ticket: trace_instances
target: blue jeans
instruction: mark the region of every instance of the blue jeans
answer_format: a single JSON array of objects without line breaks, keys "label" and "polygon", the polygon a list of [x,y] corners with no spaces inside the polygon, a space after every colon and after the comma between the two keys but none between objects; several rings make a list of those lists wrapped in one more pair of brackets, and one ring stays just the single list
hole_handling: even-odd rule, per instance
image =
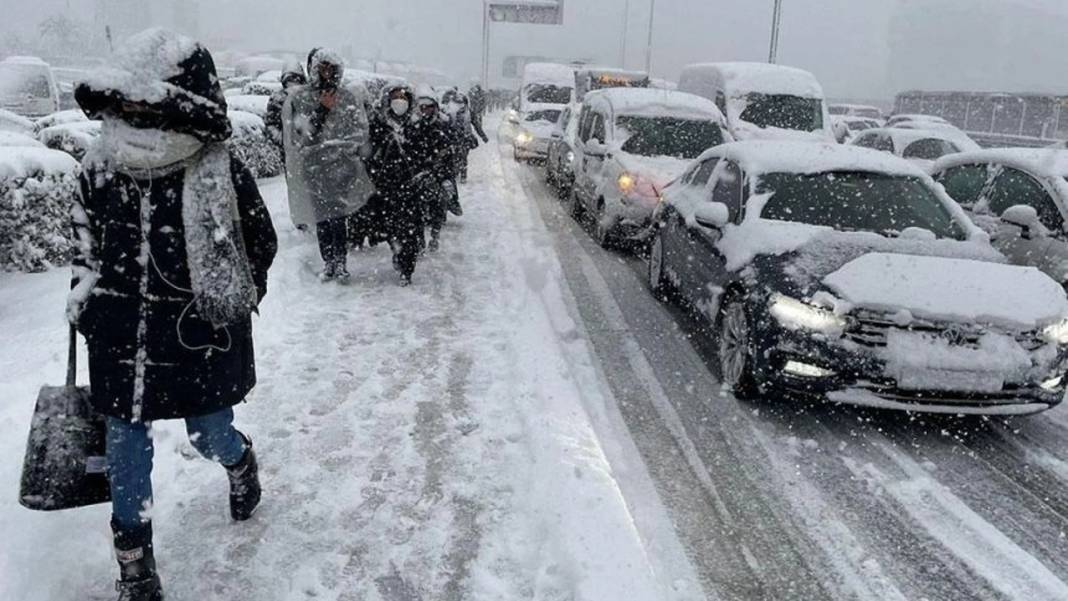
[{"label": "blue jeans", "polygon": [[[141,514],[152,502],[151,475],[154,451],[154,445],[149,433],[149,425],[142,423],[132,423],[109,417],[107,421],[107,462],[113,509],[113,523],[120,528],[133,530],[148,522]],[[209,415],[185,419],[186,428],[192,444],[204,457],[227,466],[235,465],[241,461],[245,452],[245,439],[232,425],[234,414],[231,407]]]}]

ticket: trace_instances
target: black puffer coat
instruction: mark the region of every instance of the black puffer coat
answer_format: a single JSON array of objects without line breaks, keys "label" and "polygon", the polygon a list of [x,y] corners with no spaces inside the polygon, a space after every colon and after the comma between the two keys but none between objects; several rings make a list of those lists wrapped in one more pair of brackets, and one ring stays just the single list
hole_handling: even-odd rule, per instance
[{"label": "black puffer coat", "polygon": [[[86,160],[81,199],[74,209],[74,231],[78,242],[71,315],[88,342],[92,402],[100,413],[127,420],[144,421],[205,415],[241,402],[256,382],[250,318],[245,318],[217,330],[197,313],[188,265],[182,209],[187,169],[180,165],[141,182],[114,170],[93,151]],[[166,114],[166,129],[193,134],[211,146],[228,137],[230,129],[210,53],[190,40],[156,30],[140,37],[143,47],[128,51],[120,65],[132,75],[125,80],[112,74],[97,85],[90,83],[79,88],[78,100],[86,112],[94,115],[110,110],[125,98],[143,99],[146,87],[155,90],[153,107]],[[260,299],[266,291],[268,271],[278,246],[271,220],[250,173],[232,154],[229,165],[236,196],[237,216],[252,274]],[[178,64],[138,66],[136,59],[158,60],[160,56],[171,56]],[[179,73],[156,83],[143,77],[154,69],[161,73]]]}]

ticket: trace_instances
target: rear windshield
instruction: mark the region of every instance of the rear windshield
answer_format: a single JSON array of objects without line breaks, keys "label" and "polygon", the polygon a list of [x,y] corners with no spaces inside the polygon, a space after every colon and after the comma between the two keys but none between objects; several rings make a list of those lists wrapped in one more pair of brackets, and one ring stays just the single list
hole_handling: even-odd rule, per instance
[{"label": "rear windshield", "polygon": [[935,194],[919,178],[866,172],[831,172],[812,175],[785,173],[768,174],[761,179],[757,192],[772,194],[760,214],[765,219],[796,222],[829,227],[842,231],[863,231],[894,237],[907,228],[916,227],[931,231],[940,238],[964,239],[965,231]]},{"label": "rear windshield", "polygon": [[724,140],[720,126],[716,122],[665,117],[652,117],[622,116],[617,119],[617,127],[621,129],[626,140],[621,149],[630,154],[645,156],[668,156],[681,159],[694,159],[709,148],[722,144]]},{"label": "rear windshield", "polygon": [[50,82],[45,71],[40,67],[6,64],[8,65],[0,65],[0,99],[11,101],[30,99],[51,98]]},{"label": "rear windshield", "polygon": [[747,106],[740,116],[741,120],[763,128],[776,128],[811,132],[823,129],[823,104],[821,100],[805,98],[789,95],[773,95],[752,93],[747,96]]},{"label": "rear windshield", "polygon": [[565,87],[548,84],[529,84],[526,89],[526,96],[528,101],[534,103],[557,104],[567,104],[571,102],[573,87]]},{"label": "rear windshield", "polygon": [[903,158],[909,159],[936,160],[946,155],[960,152],[952,143],[945,140],[930,138],[914,142],[907,146],[903,152]]}]

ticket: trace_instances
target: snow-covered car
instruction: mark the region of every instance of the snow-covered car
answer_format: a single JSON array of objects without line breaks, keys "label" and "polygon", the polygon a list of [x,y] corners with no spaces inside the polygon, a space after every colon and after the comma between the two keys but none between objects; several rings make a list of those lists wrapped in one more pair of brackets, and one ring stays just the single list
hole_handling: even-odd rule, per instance
[{"label": "snow-covered car", "polygon": [[841,103],[836,103],[828,105],[828,111],[831,116],[850,117],[859,118],[881,122],[885,119],[882,110],[876,107],[868,105]]},{"label": "snow-covered car", "polygon": [[681,73],[678,89],[712,100],[725,116],[732,136],[735,140],[768,139],[827,142],[835,139],[822,88],[814,76],[807,71],[784,66],[760,63],[709,63],[689,65]]},{"label": "snow-covered car", "polygon": [[265,118],[270,97],[266,95],[246,95],[242,94],[227,96],[226,100],[229,111],[230,110],[248,112],[256,115],[261,118]]},{"label": "snow-covered car", "polygon": [[[241,89],[238,95],[265,96],[269,96],[282,89],[282,85],[280,81],[252,81],[245,84]],[[236,95],[228,95],[227,98],[233,97]]]},{"label": "snow-covered car", "polygon": [[34,122],[27,118],[7,110],[0,109],[0,131],[5,131],[33,135],[35,129]]},{"label": "snow-covered car", "polygon": [[574,162],[575,177],[570,197],[570,213],[578,220],[588,213],[594,222],[594,235],[600,245],[607,247],[619,241],[638,238],[645,234],[663,188],[683,172],[692,160],[708,149],[731,139],[724,116],[711,101],[691,94],[666,90],[617,88],[598,91],[587,94],[580,113]]},{"label": "snow-covered car", "polygon": [[79,192],[79,163],[65,153],[38,147],[0,147],[0,269],[32,272],[45,270],[65,263],[69,258],[72,247],[70,236],[70,213],[73,202]]},{"label": "snow-covered car", "polygon": [[234,153],[249,169],[255,178],[273,177],[281,174],[283,170],[283,163],[280,148],[268,137],[265,124],[262,118],[252,113],[236,110],[229,110],[228,115],[233,128],[233,134],[229,141],[229,145]]},{"label": "snow-covered car", "polygon": [[555,189],[560,198],[567,198],[570,194],[574,179],[573,163],[575,156],[575,151],[581,105],[573,104],[564,109],[552,132],[549,144],[545,167],[546,173],[546,182]]},{"label": "snow-covered car", "polygon": [[39,131],[37,139],[49,148],[67,153],[77,160],[81,160],[100,135],[102,126],[101,121],[93,121],[86,120],[65,123],[48,127]]},{"label": "snow-covered car", "polygon": [[0,130],[0,147],[15,147],[44,148],[45,146],[31,136],[25,134]]},{"label": "snow-covered car", "polygon": [[235,68],[235,76],[253,79],[268,71],[275,71],[279,72],[285,68],[285,62],[281,59],[269,56],[250,56],[237,61]]},{"label": "snow-covered car", "polygon": [[946,130],[934,130],[886,128],[863,131],[850,142],[855,146],[887,152],[915,163],[926,170],[931,168],[936,160],[948,155],[964,152],[972,152],[980,150],[980,146],[962,133]]},{"label": "snow-covered car", "polygon": [[0,61],[0,109],[5,109],[26,117],[38,117],[56,112],[60,109],[59,91],[49,64],[36,57],[13,56]]},{"label": "snow-covered car", "polygon": [[840,143],[847,143],[852,140],[861,132],[882,127],[881,122],[873,119],[862,117],[840,116],[832,116],[831,121],[836,140]]},{"label": "snow-covered car", "polygon": [[973,221],[991,235],[993,245],[1014,263],[1038,268],[1060,283],[1068,287],[1068,150],[1042,149],[991,149],[948,156],[938,161],[932,169],[934,179],[943,185],[947,193],[970,213]]},{"label": "snow-covered car", "polygon": [[75,123],[86,122],[90,120],[81,109],[70,109],[56,112],[37,119],[34,123],[35,131],[40,131],[54,126]]},{"label": "snow-covered car", "polygon": [[522,114],[513,142],[513,154],[516,162],[546,159],[548,152],[549,143],[554,129],[564,107],[553,107],[551,108],[542,108]]},{"label": "snow-covered car", "polygon": [[522,82],[519,95],[517,111],[522,114],[551,109],[561,110],[574,101],[575,70],[570,66],[552,63],[529,63],[524,68]]},{"label": "snow-covered car", "polygon": [[666,192],[657,213],[649,263],[649,285],[659,297],[672,289],[712,326],[696,333],[716,336],[722,381],[743,398],[766,392],[789,392],[824,397],[836,402],[911,411],[956,414],[1034,414],[1059,404],[1065,393],[1064,375],[1068,356],[1068,301],[1061,286],[1035,268],[1011,265],[932,179],[911,163],[885,153],[843,145],[751,141],[725,145],[705,153]]}]

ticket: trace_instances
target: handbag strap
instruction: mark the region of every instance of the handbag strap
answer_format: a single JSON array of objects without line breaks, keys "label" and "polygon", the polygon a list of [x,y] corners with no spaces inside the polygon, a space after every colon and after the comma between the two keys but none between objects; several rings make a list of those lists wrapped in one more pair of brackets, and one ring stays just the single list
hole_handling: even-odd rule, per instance
[{"label": "handbag strap", "polygon": [[68,361],[66,384],[69,387],[75,387],[77,379],[77,333],[74,325],[70,325],[69,330],[69,338]]}]

